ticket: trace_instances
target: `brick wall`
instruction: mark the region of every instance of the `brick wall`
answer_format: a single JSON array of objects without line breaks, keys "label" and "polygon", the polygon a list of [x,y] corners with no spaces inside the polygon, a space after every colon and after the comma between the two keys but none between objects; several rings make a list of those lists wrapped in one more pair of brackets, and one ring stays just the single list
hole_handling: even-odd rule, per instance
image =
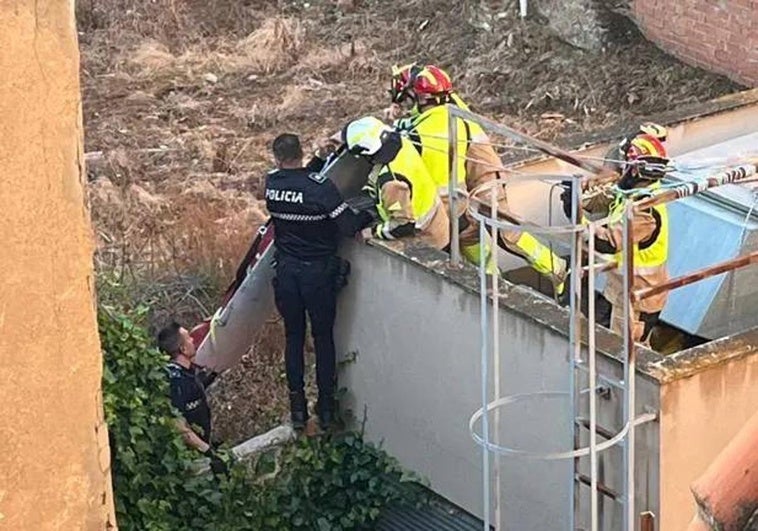
[{"label": "brick wall", "polygon": [[738,82],[754,87],[758,86],[758,0],[634,0],[633,11],[636,19],[645,36],[668,52],[688,63],[723,74]]}]

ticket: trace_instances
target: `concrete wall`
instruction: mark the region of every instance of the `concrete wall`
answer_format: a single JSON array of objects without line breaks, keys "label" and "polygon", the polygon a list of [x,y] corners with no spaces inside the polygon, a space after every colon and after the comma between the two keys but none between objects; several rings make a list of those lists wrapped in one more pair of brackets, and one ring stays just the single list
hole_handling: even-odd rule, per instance
[{"label": "concrete wall", "polygon": [[[482,516],[482,453],[469,434],[468,423],[472,413],[481,407],[480,309],[475,276],[471,271],[446,271],[442,254],[408,246],[401,255],[379,245],[350,245],[343,253],[354,263],[351,284],[341,296],[337,330],[337,350],[344,356],[357,352],[356,361],[344,365],[340,384],[348,388],[348,406],[360,422],[365,413],[368,438],[380,442],[407,467],[429,479],[434,489],[474,514]],[[547,391],[568,391],[570,378],[566,335],[568,312],[528,290],[508,285],[499,319],[501,395]],[[500,459],[502,529],[567,529],[571,498],[573,465],[571,460],[547,463],[509,457]],[[572,447],[569,396],[547,399],[534,397],[500,410],[500,444],[534,452],[566,451]],[[639,428],[638,505],[657,512],[657,427],[653,424]],[[613,432],[621,429],[622,406],[617,392],[600,404],[599,423]],[[623,468],[621,449],[613,449],[602,457],[605,483],[620,491]],[[657,388],[651,379],[639,377],[638,411],[658,409]],[[617,504],[604,500],[604,521],[613,529],[621,522]],[[621,379],[621,364],[605,355],[598,360],[604,372]],[[488,400],[495,400],[494,379],[490,379]],[[489,356],[490,374],[494,374],[493,355]],[[493,480],[493,516],[497,481]]]},{"label": "concrete wall", "polygon": [[666,51],[688,63],[720,73],[748,86],[758,86],[758,34],[755,30],[758,25],[758,4],[753,0],[633,0],[633,14],[644,34]]},{"label": "concrete wall", "polygon": [[716,357],[704,352],[690,358],[690,354],[685,352],[668,361],[670,365],[697,372],[685,374],[663,385],[661,392],[661,525],[662,530],[684,530],[695,512],[695,503],[689,487],[707,468],[758,408],[758,352],[755,345],[758,338],[758,331],[754,331],[743,339],[718,342],[708,348],[723,357],[731,354],[734,358],[722,363],[713,363]]},{"label": "concrete wall", "polygon": [[101,358],[93,301],[92,270],[92,243],[82,181],[82,140],[77,43],[73,1],[41,2],[7,0],[0,3],[0,207],[2,213],[0,267],[0,400],[3,409],[0,418],[0,527],[11,530],[102,530],[114,523],[110,484],[108,439],[100,401]]}]

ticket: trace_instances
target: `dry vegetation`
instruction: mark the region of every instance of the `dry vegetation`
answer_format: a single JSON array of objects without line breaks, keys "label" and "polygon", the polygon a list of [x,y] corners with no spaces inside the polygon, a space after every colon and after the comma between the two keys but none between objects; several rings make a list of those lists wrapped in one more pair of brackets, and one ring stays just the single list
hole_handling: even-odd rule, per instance
[{"label": "dry vegetation", "polygon": [[[437,62],[450,70],[461,92],[481,111],[549,140],[619,122],[628,122],[688,103],[706,100],[738,89],[733,83],[676,62],[643,39],[628,22],[614,29],[614,41],[601,56],[574,49],[551,35],[538,19],[519,21],[512,1],[465,0],[451,4],[442,0],[312,0],[308,2],[246,0],[80,0],[77,5],[83,65],[85,136],[93,218],[98,238],[97,266],[102,273],[115,274],[137,297],[155,304],[157,321],[175,312],[190,322],[210,310],[265,214],[257,196],[261,177],[269,165],[267,145],[280,131],[295,131],[310,141],[340,128],[347,119],[384,108],[390,64],[418,59]],[[286,410],[280,401],[285,395],[279,360],[278,325],[273,324],[251,358],[223,378],[216,395],[220,431],[231,440],[262,429]]]}]

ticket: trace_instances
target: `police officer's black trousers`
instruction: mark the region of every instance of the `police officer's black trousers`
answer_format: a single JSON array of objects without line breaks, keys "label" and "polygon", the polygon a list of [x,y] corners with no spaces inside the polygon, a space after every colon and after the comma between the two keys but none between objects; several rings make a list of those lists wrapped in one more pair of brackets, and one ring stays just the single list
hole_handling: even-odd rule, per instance
[{"label": "police officer's black trousers", "polygon": [[277,262],[274,289],[276,305],[284,321],[286,339],[285,360],[288,383],[290,392],[301,392],[304,388],[304,346],[306,327],[306,312],[310,320],[312,335],[314,339],[316,355],[317,381],[319,392],[319,401],[331,399],[334,395],[336,375],[336,356],[333,335],[333,330],[336,314],[336,277],[338,270],[338,259],[334,257],[313,261],[304,261],[290,257],[279,256]]}]

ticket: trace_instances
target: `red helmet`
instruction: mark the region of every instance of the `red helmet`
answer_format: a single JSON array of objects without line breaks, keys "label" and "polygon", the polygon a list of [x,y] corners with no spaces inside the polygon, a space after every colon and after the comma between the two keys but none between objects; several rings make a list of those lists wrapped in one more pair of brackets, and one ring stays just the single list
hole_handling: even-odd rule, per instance
[{"label": "red helmet", "polygon": [[447,98],[453,90],[453,86],[450,76],[437,66],[432,65],[428,65],[412,73],[411,80],[411,88],[417,101],[423,102],[424,100]]},{"label": "red helmet", "polygon": [[661,141],[652,135],[648,134],[639,134],[631,140],[630,144],[626,152],[626,156],[627,160],[633,160],[642,157],[654,157],[665,158],[667,155],[666,150]]}]

